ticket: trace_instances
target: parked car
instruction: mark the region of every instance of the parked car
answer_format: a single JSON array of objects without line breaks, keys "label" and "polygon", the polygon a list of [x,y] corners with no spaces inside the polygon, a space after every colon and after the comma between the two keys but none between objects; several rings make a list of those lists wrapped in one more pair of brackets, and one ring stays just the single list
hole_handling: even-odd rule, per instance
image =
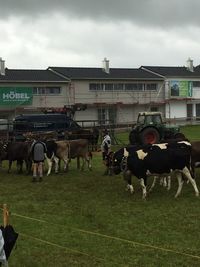
[{"label": "parked car", "polygon": [[19,141],[23,141],[27,138],[23,137],[28,133],[38,133],[53,132],[57,135],[57,139],[61,139],[67,136],[67,132],[70,137],[70,139],[73,139],[73,134],[83,134],[85,130],[76,122],[70,117],[64,114],[55,113],[51,113],[49,114],[22,114],[15,117],[13,121],[13,128],[12,135],[15,140]]}]

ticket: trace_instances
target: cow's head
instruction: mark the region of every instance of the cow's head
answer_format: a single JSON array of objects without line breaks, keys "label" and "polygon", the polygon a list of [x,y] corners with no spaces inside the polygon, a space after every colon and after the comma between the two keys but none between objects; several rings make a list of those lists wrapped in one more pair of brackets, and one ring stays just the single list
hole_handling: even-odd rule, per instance
[{"label": "cow's head", "polygon": [[106,167],[110,168],[112,166],[113,156],[114,152],[112,151],[111,151],[105,155],[104,163]]},{"label": "cow's head", "polygon": [[126,149],[127,148],[121,148],[121,149],[115,152],[112,159],[112,166],[114,174],[118,174],[126,168],[126,160],[128,156],[128,152],[129,153]]},{"label": "cow's head", "polygon": [[0,162],[5,159],[6,159],[7,153],[7,148],[8,144],[3,142],[0,142]]}]

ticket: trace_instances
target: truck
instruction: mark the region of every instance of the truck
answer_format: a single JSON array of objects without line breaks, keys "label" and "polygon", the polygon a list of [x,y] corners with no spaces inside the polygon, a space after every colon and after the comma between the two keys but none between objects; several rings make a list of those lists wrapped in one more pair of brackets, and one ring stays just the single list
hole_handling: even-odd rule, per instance
[{"label": "truck", "polygon": [[168,124],[163,121],[162,114],[161,112],[139,112],[136,124],[133,125],[132,129],[129,134],[129,142],[131,145],[138,144],[149,144],[158,143],[162,141],[163,140],[175,139],[180,138],[185,138],[184,134],[180,132],[180,126],[176,125]]}]

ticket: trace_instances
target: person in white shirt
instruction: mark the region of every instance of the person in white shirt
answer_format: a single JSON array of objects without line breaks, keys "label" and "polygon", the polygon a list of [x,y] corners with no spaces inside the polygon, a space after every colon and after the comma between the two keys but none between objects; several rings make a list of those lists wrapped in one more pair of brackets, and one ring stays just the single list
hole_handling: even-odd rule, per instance
[{"label": "person in white shirt", "polygon": [[104,132],[103,140],[101,145],[102,157],[103,161],[105,161],[105,158],[107,154],[111,151],[111,137],[110,137],[108,132],[106,129]]}]

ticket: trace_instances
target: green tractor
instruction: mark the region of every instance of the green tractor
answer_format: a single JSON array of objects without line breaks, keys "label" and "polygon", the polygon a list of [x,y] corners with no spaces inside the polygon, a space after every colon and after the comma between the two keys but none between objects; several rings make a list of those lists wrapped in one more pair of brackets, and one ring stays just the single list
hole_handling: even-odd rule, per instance
[{"label": "green tractor", "polygon": [[133,127],[129,135],[129,141],[131,145],[138,144],[149,144],[158,143],[162,140],[181,138],[185,138],[184,134],[180,133],[180,127],[176,125],[167,125],[167,124],[163,122],[161,112],[140,112],[138,116],[137,122]]}]

